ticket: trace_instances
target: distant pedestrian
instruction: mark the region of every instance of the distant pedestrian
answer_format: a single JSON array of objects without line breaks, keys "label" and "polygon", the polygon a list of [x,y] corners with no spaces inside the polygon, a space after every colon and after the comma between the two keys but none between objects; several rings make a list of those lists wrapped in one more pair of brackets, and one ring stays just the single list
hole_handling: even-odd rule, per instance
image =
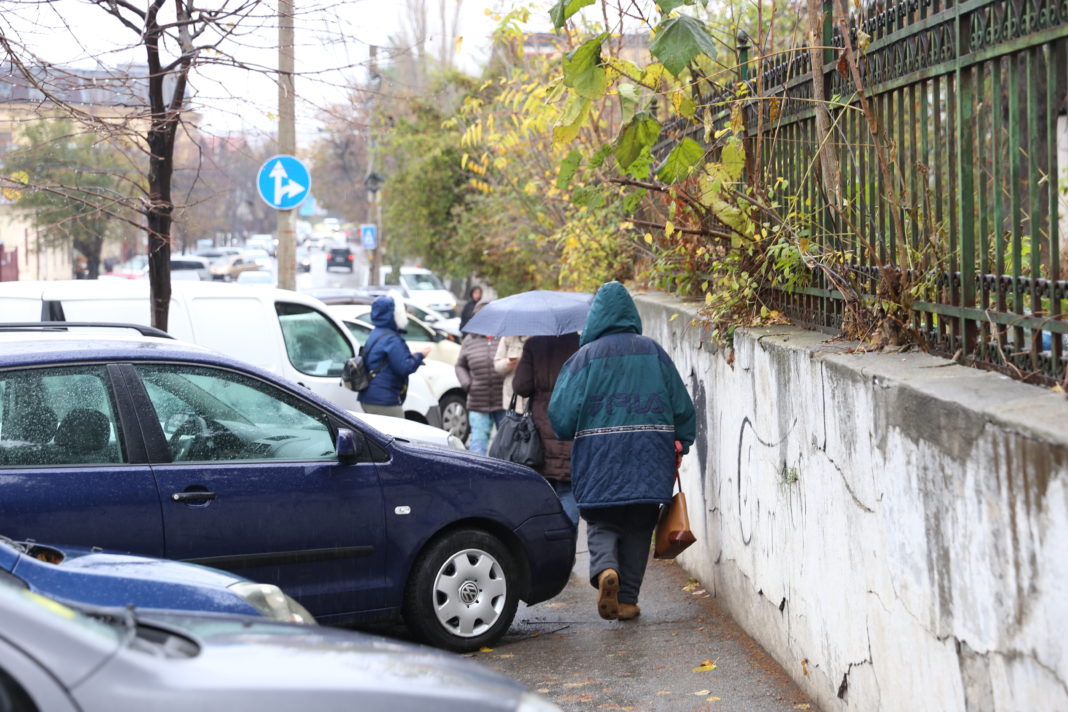
[{"label": "distant pedestrian", "polygon": [[475,285],[469,289],[467,302],[463,305],[460,316],[459,328],[462,332],[467,323],[473,315],[477,306],[482,301],[483,289],[479,286]]},{"label": "distant pedestrian", "polygon": [[372,303],[371,320],[375,327],[370,334],[365,345],[365,360],[368,370],[375,373],[367,389],[359,393],[358,398],[365,412],[404,418],[403,405],[406,396],[409,376],[421,366],[430,350],[428,345],[413,355],[400,333],[407,327],[408,319],[404,304],[388,296],[380,296]]},{"label": "distant pedestrian", "polygon": [[[498,344],[494,359],[494,367],[498,374],[504,375],[504,380],[502,396],[502,407],[507,408],[510,403],[513,392],[512,384],[515,370],[523,353],[523,347],[528,337],[524,336],[505,336],[498,339]],[[517,412],[525,412],[526,408],[525,397],[517,406]]]},{"label": "distant pedestrian", "polygon": [[601,286],[594,298],[580,342],[582,347],[564,366],[557,381],[549,407],[550,420],[559,438],[574,439],[571,473],[575,498],[587,526],[591,584],[598,589],[598,611],[601,618],[627,620],[639,616],[638,598],[660,505],[670,502],[673,493],[676,439],[686,452],[696,436],[696,416],[693,403],[669,355],[652,339],[641,335],[641,319],[630,295],[622,284],[612,281]]},{"label": "distant pedestrian", "polygon": [[502,405],[503,376],[494,371],[493,360],[498,346],[495,338],[477,334],[466,334],[454,369],[461,385],[467,393],[467,404],[470,429],[468,449],[479,454],[486,454],[494,426],[500,424],[505,412]]},{"label": "distant pedestrian", "polygon": [[548,411],[550,402],[560,371],[564,364],[579,348],[579,334],[573,333],[559,336],[534,336],[527,339],[513,377],[513,388],[515,393],[529,398],[528,407],[531,411],[543,445],[545,460],[539,471],[547,479],[559,496],[564,510],[577,526],[579,519],[579,512],[572,489],[571,478],[571,441],[558,439],[551,424]]}]

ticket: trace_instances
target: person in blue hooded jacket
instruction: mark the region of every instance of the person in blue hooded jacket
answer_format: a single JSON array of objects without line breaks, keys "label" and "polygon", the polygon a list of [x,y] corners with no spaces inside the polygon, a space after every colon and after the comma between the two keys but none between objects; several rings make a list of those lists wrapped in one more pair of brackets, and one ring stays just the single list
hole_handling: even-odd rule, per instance
[{"label": "person in blue hooded jacket", "polygon": [[364,361],[369,371],[374,374],[367,388],[358,394],[358,398],[365,412],[403,418],[404,414],[402,404],[406,396],[409,376],[420,367],[429,351],[429,346],[413,354],[401,335],[409,322],[403,302],[395,302],[391,296],[380,296],[372,302],[371,321],[375,327],[369,335],[364,347]]},{"label": "person in blue hooded jacket", "polygon": [[608,282],[599,289],[592,303],[578,351],[564,364],[549,403],[549,416],[554,430],[560,439],[573,439],[571,470],[573,493],[587,528],[591,584],[598,589],[598,611],[601,618],[627,620],[639,616],[638,597],[661,504],[668,504],[673,497],[676,440],[686,452],[696,437],[696,416],[693,403],[672,360],[656,341],[642,335],[641,318],[627,289],[618,282]]}]

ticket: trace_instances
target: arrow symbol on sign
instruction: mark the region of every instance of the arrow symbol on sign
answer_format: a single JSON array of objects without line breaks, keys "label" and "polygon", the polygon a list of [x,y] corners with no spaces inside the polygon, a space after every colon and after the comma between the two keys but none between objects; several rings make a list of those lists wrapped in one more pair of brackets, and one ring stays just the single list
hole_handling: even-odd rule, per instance
[{"label": "arrow symbol on sign", "polygon": [[306,188],[302,185],[288,178],[288,175],[281,161],[276,161],[268,176],[274,179],[274,199],[273,201],[276,206],[281,205],[283,200],[288,197],[292,197],[298,195],[303,192]]}]

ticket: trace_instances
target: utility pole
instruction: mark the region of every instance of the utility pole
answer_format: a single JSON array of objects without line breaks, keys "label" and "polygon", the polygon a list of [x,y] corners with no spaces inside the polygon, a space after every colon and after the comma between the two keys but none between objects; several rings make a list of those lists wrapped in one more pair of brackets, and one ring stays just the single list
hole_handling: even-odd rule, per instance
[{"label": "utility pole", "polygon": [[382,228],[378,206],[378,193],[379,185],[376,179],[375,167],[376,157],[376,145],[374,129],[374,109],[376,105],[377,94],[381,85],[381,77],[378,72],[377,61],[377,47],[371,44],[369,61],[370,85],[368,126],[369,146],[369,163],[365,185],[370,195],[368,222],[376,224],[378,242],[375,248],[370,250],[368,284],[373,285],[379,283]]},{"label": "utility pole", "polygon": [[[279,0],[278,108],[279,117],[278,140],[278,153],[288,155],[296,155],[295,125],[294,60],[294,18],[293,0]],[[278,286],[283,289],[295,290],[296,286],[296,267],[295,263],[297,210],[277,210],[277,246]]]}]

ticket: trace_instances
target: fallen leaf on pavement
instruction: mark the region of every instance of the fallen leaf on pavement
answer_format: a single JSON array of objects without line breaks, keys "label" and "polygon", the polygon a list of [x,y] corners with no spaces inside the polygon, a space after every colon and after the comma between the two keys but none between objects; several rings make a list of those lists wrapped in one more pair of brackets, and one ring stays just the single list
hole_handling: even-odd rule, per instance
[{"label": "fallen leaf on pavement", "polygon": [[701,690],[691,693],[695,696],[707,696],[711,694],[711,691],[706,689],[707,690]]},{"label": "fallen leaf on pavement", "polygon": [[801,710],[809,710],[811,709],[811,705],[807,703],[800,703],[802,704],[798,704],[794,705],[794,709]]},{"label": "fallen leaf on pavement", "polygon": [[595,682],[595,680],[588,679],[583,681],[577,682],[564,683],[564,688],[574,688],[584,686],[591,683]]},{"label": "fallen leaf on pavement", "polygon": [[501,654],[497,657],[502,658],[514,658],[515,656],[516,655],[509,653],[505,653],[507,654]]},{"label": "fallen leaf on pavement", "polygon": [[489,647],[484,646],[479,649],[479,652],[483,652],[484,653],[493,651],[493,649]]},{"label": "fallen leaf on pavement", "polygon": [[655,694],[659,696],[669,695],[674,694],[670,691],[659,691]]},{"label": "fallen leaf on pavement", "polygon": [[538,688],[536,691],[541,694],[547,694],[551,692],[548,688]]},{"label": "fallen leaf on pavement", "polygon": [[712,696],[706,698],[706,701],[712,702],[721,700],[721,698]]},{"label": "fallen leaf on pavement", "polygon": [[706,660],[697,667],[692,668],[692,672],[698,672],[715,670],[718,666],[710,660]]}]

